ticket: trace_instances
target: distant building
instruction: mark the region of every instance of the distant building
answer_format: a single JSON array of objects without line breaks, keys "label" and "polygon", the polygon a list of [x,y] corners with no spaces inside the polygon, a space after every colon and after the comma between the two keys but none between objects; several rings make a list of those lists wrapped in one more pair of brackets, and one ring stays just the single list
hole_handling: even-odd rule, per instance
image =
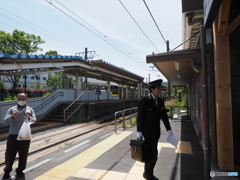
[{"label": "distant building", "polygon": [[[21,75],[20,79],[19,80],[19,84],[18,82],[17,88],[25,88],[25,77],[26,79],[26,88],[31,89],[35,89],[36,84],[41,84],[41,89],[47,89],[47,83],[46,85],[48,78],[49,74],[40,74],[36,75],[32,74],[29,74],[25,75]],[[12,84],[11,84],[6,76],[2,75],[3,76],[0,76],[4,83],[7,89],[11,88],[12,86]]]}]

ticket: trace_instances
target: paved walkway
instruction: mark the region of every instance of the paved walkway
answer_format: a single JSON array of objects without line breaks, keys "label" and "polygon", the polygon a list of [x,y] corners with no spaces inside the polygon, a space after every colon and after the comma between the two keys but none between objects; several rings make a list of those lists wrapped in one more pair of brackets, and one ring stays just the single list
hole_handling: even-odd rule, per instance
[{"label": "paved walkway", "polygon": [[[109,136],[98,143],[63,163],[53,168],[36,178],[38,180],[58,179],[77,180],[95,179],[110,180],[143,180],[142,173],[143,175],[144,164],[131,159],[130,148],[129,143],[131,139],[136,139],[136,127],[133,127],[117,135],[111,133]],[[165,127],[161,123],[162,134],[158,145],[159,157],[155,169],[155,175],[161,180],[203,180],[203,155],[202,150],[191,122],[187,120],[180,121],[170,121],[172,128],[175,137],[181,141],[177,150],[170,144],[166,142],[167,134]]]}]

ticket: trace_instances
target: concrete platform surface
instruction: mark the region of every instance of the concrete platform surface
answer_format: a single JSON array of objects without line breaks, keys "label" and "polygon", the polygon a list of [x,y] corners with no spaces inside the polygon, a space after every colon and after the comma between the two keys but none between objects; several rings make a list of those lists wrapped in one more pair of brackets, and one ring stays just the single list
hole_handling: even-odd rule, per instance
[{"label": "concrete platform surface", "polygon": [[[130,147],[129,144],[130,140],[136,138],[136,127],[127,129],[127,130],[118,134],[110,134],[107,137],[91,147],[49,170],[41,175],[35,178],[37,180],[57,179],[78,180],[92,179],[113,180],[144,180],[142,176],[144,168],[144,164],[131,159]],[[162,131],[158,146],[159,154],[158,160],[155,169],[155,176],[162,180],[204,180],[203,171],[203,155],[202,150],[194,130],[190,121],[170,121],[172,128],[175,137],[181,141],[177,149],[166,141],[167,137],[167,133],[162,123],[161,126]]]}]

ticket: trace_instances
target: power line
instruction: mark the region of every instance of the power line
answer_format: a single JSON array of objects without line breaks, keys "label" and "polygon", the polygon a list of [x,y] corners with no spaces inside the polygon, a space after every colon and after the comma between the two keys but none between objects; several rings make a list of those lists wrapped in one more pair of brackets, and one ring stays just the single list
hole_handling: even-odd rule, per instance
[{"label": "power line", "polygon": [[[17,29],[15,27],[7,25],[7,24],[0,22],[0,24],[2,24],[6,26],[13,28],[12,29],[4,27],[6,29],[10,31],[14,31],[12,30]],[[48,41],[48,43],[59,47],[63,49],[66,47],[61,46],[58,44],[56,44],[50,41]],[[46,47],[48,46],[44,44],[40,44],[40,46],[42,46]],[[49,47],[49,49],[50,49],[50,48]],[[69,48],[69,50],[70,50],[70,49]]]},{"label": "power line", "polygon": [[89,26],[99,33],[100,34],[105,38],[107,39],[115,45],[117,46],[124,51],[129,55],[133,56],[135,59],[136,60],[138,59],[132,55],[127,50],[123,48],[119,45],[110,39],[104,34],[93,26],[86,21],[78,15],[64,5],[57,0],[55,0],[55,1],[70,12],[77,17],[87,24]]},{"label": "power line", "polygon": [[[143,0],[145,5],[148,10],[148,11],[150,14],[157,28],[165,43],[167,44],[167,42],[164,37],[162,33],[155,20],[148,6],[145,1],[146,0]],[[170,51],[170,48],[169,49]]]},{"label": "power line", "polygon": [[[4,15],[0,13],[0,15],[5,17],[6,18],[16,22],[25,26],[33,30],[45,35],[57,40],[56,38],[49,35],[40,31],[29,26],[25,24],[11,18]],[[56,45],[60,47],[62,46],[58,45]],[[5,24],[5,25],[10,26],[6,24]],[[62,42],[66,43],[63,41],[62,41]],[[5,23],[1,23],[3,24]],[[54,44],[53,42],[52,44]],[[64,48],[63,46],[62,48]]]},{"label": "power line", "polygon": [[81,23],[65,12],[53,4],[52,4],[51,0],[50,3],[48,0],[44,0],[61,12],[67,16],[80,25],[95,35],[110,45],[125,55],[140,65],[146,69],[148,69],[144,66],[141,65],[143,64],[141,64],[137,61],[135,60],[127,54],[114,45],[109,42],[105,39],[103,38],[99,35],[87,27]]},{"label": "power line", "polygon": [[[2,24],[6,26],[10,27],[10,28],[4,27],[4,29],[6,29],[10,31],[14,31],[12,30],[17,29],[15,27],[8,25],[4,23],[0,22],[0,24]],[[59,47],[64,49],[66,47],[61,46],[58,44],[53,43],[50,41],[48,41],[48,43]],[[48,45],[44,44],[39,45],[42,47],[46,47],[50,49],[52,48],[48,47]],[[13,29],[10,29],[11,27]],[[1,26],[0,25],[0,27],[1,27]]]},{"label": "power line", "polygon": [[136,21],[133,17],[128,10],[121,1],[122,0],[119,0],[119,1],[124,8],[130,16],[132,19],[136,24],[145,36],[148,40],[154,47],[158,52],[160,52],[152,42],[143,30]]},{"label": "power line", "polygon": [[61,3],[59,1],[55,0],[56,2],[60,4],[60,5],[66,9],[74,15],[80,19],[84,22],[89,26],[99,33],[105,38],[106,38],[117,46],[121,48],[121,49],[125,51],[129,54],[131,54],[129,52],[120,46],[110,39],[104,34],[97,29],[82,18],[71,10]]},{"label": "power line", "polygon": [[62,40],[63,38],[57,35],[52,33],[49,31],[48,31],[45,29],[30,22],[12,13],[1,8],[0,9],[22,20],[38,28],[43,30],[52,35],[56,36],[59,39],[57,39],[54,37],[40,31],[29,26],[18,21],[6,16],[2,14],[0,14],[1,15],[16,22],[25,26],[36,31],[40,32],[40,33],[48,36],[56,40],[66,43],[66,41],[68,41],[68,44],[72,46],[77,49],[79,49],[79,46],[76,44],[74,44],[71,42],[65,39],[63,40],[65,41]]},{"label": "power line", "polygon": [[[12,29],[5,27],[4,28],[10,31],[12,31]],[[2,25],[3,23],[0,22]],[[4,23],[4,25],[5,25],[5,24]],[[0,25],[0,27],[1,27],[1,26]]]},{"label": "power line", "polygon": [[[25,26],[35,31],[40,32],[40,33],[50,37],[58,41],[61,41],[65,43],[66,40],[62,40],[62,37],[56,35],[45,29],[30,22],[12,13],[1,8],[0,9],[1,10],[2,10],[22,20],[34,26],[47,32],[48,33],[53,35],[57,37],[56,38],[43,32],[41,32],[41,31],[31,27],[23,23],[11,18],[4,15],[0,13],[0,15],[4,16],[6,18],[16,22]],[[53,43],[50,41],[47,42],[51,44],[59,47],[65,49],[65,47],[61,46],[58,44]],[[9,25],[2,22],[0,22],[0,23],[4,25],[12,28],[13,29],[17,29],[14,27]],[[74,47],[74,45],[77,50],[78,48],[78,46],[71,43],[71,41],[68,41],[68,43]],[[40,45],[48,48],[50,48],[46,45],[44,44]],[[11,31],[11,29],[5,27],[5,29],[7,29]],[[129,58],[131,58],[130,56]],[[146,68],[145,66],[144,68]],[[58,40],[59,39],[61,40]]]}]

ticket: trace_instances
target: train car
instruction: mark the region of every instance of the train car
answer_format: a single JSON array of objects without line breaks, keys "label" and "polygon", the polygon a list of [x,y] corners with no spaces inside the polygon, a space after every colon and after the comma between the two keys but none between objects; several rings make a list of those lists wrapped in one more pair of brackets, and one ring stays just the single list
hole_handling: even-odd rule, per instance
[{"label": "train car", "polygon": [[[120,91],[119,90],[119,86],[115,85],[110,85],[110,90],[112,93],[113,100],[114,99],[119,99],[119,95]],[[107,85],[106,88],[106,92],[108,88],[108,87]]]}]

